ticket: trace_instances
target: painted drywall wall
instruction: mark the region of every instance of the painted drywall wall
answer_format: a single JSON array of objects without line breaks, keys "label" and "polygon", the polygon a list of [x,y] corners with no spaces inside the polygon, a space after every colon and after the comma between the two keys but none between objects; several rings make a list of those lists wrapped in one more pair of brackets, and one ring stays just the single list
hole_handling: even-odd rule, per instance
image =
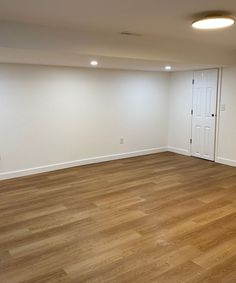
[{"label": "painted drywall wall", "polygon": [[236,166],[236,129],[235,125],[236,119],[236,67],[232,68],[223,68],[222,70],[221,89],[220,108],[218,122],[217,146],[216,161],[229,165]]},{"label": "painted drywall wall", "polygon": [[192,105],[192,84],[193,72],[188,71],[186,72],[175,72],[171,73],[170,77],[169,94],[169,109],[168,140],[168,144],[169,150],[181,154],[190,155],[190,143],[189,143],[191,136],[191,113],[190,113]]},{"label": "painted drywall wall", "polygon": [[[168,109],[168,96],[169,74],[165,73],[101,70],[25,65],[0,64],[0,131],[1,135],[0,142],[0,173],[2,178],[15,176],[55,169],[69,166],[92,161],[109,159],[109,156],[121,157],[124,152],[127,156],[159,151],[167,145]],[[120,138],[124,138],[124,144],[120,144]],[[38,170],[29,171],[33,168],[38,168]]]},{"label": "painted drywall wall", "polygon": [[[9,64],[0,64],[0,71],[0,167],[0,179],[24,175],[84,164],[109,160],[168,150],[182,154],[190,155],[191,120],[192,90],[193,71],[166,73],[105,70],[72,68]],[[218,123],[216,157],[216,161],[230,165],[236,166],[236,130],[231,123],[236,120],[236,97],[235,88],[236,67],[223,69],[220,102],[226,109],[218,112]],[[125,140],[123,144],[119,144],[121,139]]]}]

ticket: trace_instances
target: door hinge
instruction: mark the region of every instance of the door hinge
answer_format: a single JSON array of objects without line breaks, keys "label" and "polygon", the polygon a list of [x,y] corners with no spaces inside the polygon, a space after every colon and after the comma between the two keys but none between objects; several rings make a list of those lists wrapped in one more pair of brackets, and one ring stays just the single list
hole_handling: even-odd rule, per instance
[{"label": "door hinge", "polygon": [[190,140],[190,144],[192,144],[192,137]]},{"label": "door hinge", "polygon": [[194,82],[195,82],[193,78],[192,83],[194,86]]},{"label": "door hinge", "polygon": [[193,115],[193,108],[191,111],[191,115]]}]

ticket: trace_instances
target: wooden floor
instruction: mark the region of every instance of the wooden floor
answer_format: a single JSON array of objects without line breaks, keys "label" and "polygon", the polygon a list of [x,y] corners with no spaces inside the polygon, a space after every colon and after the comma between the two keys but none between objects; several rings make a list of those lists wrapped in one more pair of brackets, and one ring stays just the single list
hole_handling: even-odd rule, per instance
[{"label": "wooden floor", "polygon": [[103,283],[109,282],[146,283],[212,282],[216,283],[221,282],[236,283],[236,168],[169,153],[151,155],[80,167],[34,176],[0,182],[0,283],[30,282]]}]

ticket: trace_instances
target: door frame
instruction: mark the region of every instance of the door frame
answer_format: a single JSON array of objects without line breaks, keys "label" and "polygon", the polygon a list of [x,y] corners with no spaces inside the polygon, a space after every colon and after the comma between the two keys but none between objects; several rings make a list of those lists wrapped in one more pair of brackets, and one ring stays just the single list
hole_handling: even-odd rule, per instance
[{"label": "door frame", "polygon": [[[212,162],[216,162],[217,157],[216,155],[218,151],[218,143],[219,127],[220,109],[221,97],[222,77],[222,68],[209,68],[205,69],[197,70],[193,71],[192,82],[192,98],[190,116],[191,114],[191,128],[190,147],[190,156],[194,157],[192,154],[192,148],[193,128],[193,104],[194,84],[194,72],[197,71],[216,70],[217,70],[217,80],[216,95],[216,99],[215,124],[214,143],[214,158]],[[207,160],[210,161],[212,160]]]}]

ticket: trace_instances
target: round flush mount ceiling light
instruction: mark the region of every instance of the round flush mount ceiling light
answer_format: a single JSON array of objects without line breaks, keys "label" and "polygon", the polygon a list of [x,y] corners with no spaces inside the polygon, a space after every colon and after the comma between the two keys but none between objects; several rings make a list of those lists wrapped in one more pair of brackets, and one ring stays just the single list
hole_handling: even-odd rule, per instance
[{"label": "round flush mount ceiling light", "polygon": [[98,64],[98,62],[94,60],[90,62],[90,65],[95,66],[99,65]]},{"label": "round flush mount ceiling light", "polygon": [[173,68],[172,67],[168,65],[169,66],[165,66],[165,70],[169,71]]},{"label": "round flush mount ceiling light", "polygon": [[201,29],[205,30],[212,29],[218,29],[227,27],[231,26],[235,23],[235,19],[231,17],[225,16],[208,16],[201,19],[197,20],[192,23],[192,27],[196,29]]}]

